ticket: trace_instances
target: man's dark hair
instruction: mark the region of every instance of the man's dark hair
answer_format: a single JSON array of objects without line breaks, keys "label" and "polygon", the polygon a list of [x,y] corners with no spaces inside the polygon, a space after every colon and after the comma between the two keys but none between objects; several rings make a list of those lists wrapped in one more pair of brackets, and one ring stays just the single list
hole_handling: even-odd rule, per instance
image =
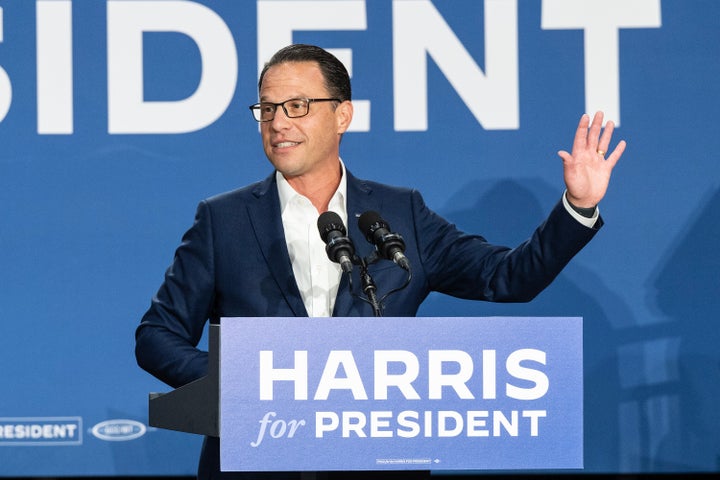
[{"label": "man's dark hair", "polygon": [[324,78],[325,85],[331,97],[340,99],[342,101],[351,100],[351,87],[349,75],[345,67],[334,55],[319,47],[311,45],[301,44],[294,44],[283,48],[274,54],[272,58],[265,64],[258,81],[258,90],[260,90],[262,85],[263,79],[265,74],[270,67],[281,64],[295,62],[313,62],[318,65]]}]

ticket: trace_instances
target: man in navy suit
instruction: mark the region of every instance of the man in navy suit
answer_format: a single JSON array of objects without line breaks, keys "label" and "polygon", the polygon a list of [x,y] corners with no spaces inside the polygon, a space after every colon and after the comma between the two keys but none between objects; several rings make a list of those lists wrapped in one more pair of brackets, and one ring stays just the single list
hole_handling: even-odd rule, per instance
[{"label": "man in navy suit", "polygon": [[[136,332],[136,354],[139,365],[174,388],[206,375],[207,353],[197,349],[206,321],[217,323],[221,317],[248,316],[368,316],[374,314],[369,304],[350,294],[350,282],[338,264],[329,260],[316,226],[317,216],[326,211],[338,212],[361,258],[371,250],[354,220],[363,212],[376,211],[404,237],[406,256],[412,268],[413,280],[384,306],[386,316],[413,316],[431,290],[463,298],[502,302],[530,301],[551,282],[603,224],[596,207],[605,194],[612,169],[626,148],[622,141],[606,159],[614,125],[609,121],[603,131],[603,113],[581,117],[571,152],[558,152],[563,161],[566,192],[548,217],[527,241],[514,249],[488,244],[483,237],[464,233],[427,208],[418,192],[354,178],[339,157],[339,144],[353,117],[349,76],[341,62],[321,48],[307,45],[292,45],[277,52],[266,65],[259,79],[259,103],[250,107],[260,126],[263,148],[275,171],[263,181],[200,202],[193,227],[186,233],[162,284]],[[201,456],[198,478],[256,478],[219,472],[219,439],[208,437]],[[371,265],[369,271],[378,285],[397,286],[404,284],[406,272],[387,261]],[[353,285],[360,285],[357,269],[353,270]]]}]

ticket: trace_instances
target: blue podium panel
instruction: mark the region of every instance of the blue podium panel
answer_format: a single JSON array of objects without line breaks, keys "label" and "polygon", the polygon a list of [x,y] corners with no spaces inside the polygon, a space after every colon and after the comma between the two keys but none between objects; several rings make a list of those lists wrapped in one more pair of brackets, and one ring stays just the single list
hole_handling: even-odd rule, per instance
[{"label": "blue podium panel", "polygon": [[224,471],[392,470],[573,469],[583,468],[582,318],[496,318],[223,318],[221,326],[221,466]]}]

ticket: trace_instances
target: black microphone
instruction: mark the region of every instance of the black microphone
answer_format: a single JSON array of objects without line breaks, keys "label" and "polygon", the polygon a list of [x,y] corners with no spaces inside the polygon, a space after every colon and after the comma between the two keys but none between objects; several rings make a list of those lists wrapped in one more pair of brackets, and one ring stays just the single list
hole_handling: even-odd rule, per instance
[{"label": "black microphone", "polygon": [[351,272],[353,268],[352,259],[355,253],[353,242],[347,236],[347,232],[342,220],[338,214],[332,211],[328,211],[321,214],[317,221],[317,225],[321,239],[326,243],[326,252],[330,260],[341,265],[342,270],[347,273]]},{"label": "black microphone", "polygon": [[391,232],[389,224],[375,211],[367,211],[360,216],[358,220],[358,225],[361,231],[369,242],[375,245],[377,251],[380,257],[386,259],[391,260],[404,269],[410,271],[410,266],[409,261],[404,254],[405,248],[405,242],[399,234]]}]

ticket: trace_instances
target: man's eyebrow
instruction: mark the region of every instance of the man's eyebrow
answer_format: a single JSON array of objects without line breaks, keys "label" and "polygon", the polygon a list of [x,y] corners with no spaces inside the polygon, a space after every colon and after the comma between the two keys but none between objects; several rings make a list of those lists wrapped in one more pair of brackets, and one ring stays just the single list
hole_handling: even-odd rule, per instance
[{"label": "man's eyebrow", "polygon": [[289,100],[298,99],[313,98],[313,97],[303,94],[297,94],[285,98],[285,99],[281,100],[277,102],[273,102],[266,96],[261,96],[259,99],[260,102],[281,103]]}]

